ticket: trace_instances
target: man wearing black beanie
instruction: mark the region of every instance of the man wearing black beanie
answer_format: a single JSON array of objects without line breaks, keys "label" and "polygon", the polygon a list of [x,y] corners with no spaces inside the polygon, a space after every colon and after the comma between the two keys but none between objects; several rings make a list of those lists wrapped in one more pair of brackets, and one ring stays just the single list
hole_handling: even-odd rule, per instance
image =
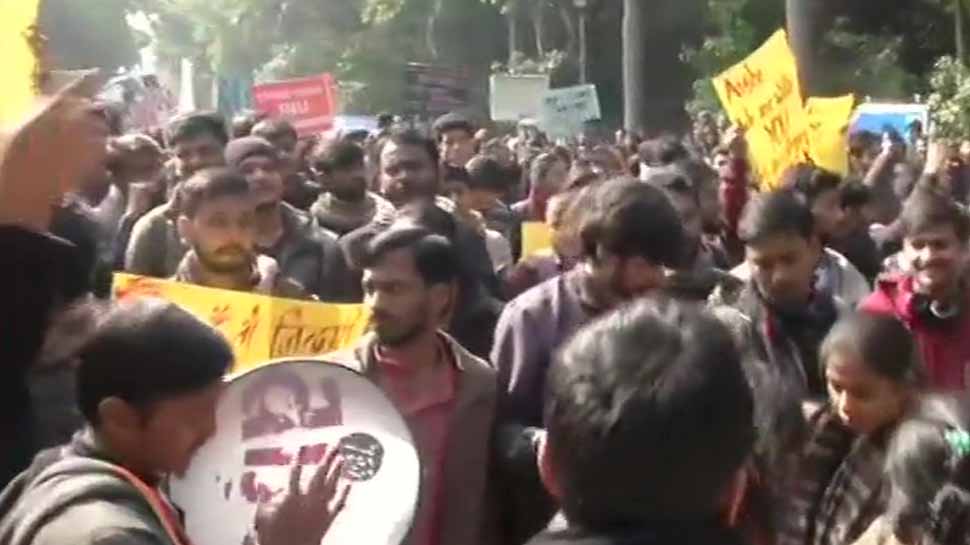
[{"label": "man wearing black beanie", "polygon": [[225,151],[226,164],[242,173],[249,183],[256,201],[255,225],[256,229],[256,246],[259,253],[270,256],[278,262],[281,274],[300,283],[307,291],[328,302],[353,302],[358,289],[354,289],[355,278],[350,273],[345,259],[334,234],[316,225],[308,215],[283,201],[284,190],[282,165],[277,151],[269,141],[258,137],[244,137],[230,142]]}]

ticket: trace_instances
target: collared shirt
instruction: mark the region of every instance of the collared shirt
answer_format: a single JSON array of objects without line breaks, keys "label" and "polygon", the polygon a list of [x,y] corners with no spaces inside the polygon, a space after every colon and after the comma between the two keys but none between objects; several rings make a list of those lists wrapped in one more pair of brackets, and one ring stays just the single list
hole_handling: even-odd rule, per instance
[{"label": "collared shirt", "polygon": [[393,353],[377,348],[375,355],[378,365],[377,383],[389,396],[409,424],[422,462],[422,475],[420,507],[413,524],[410,542],[415,545],[439,545],[442,513],[446,506],[446,501],[442,496],[443,474],[449,425],[454,412],[459,370],[453,356],[443,339],[439,343],[439,360],[444,363],[436,368],[429,384],[416,385],[414,379],[418,364],[397,359]]}]

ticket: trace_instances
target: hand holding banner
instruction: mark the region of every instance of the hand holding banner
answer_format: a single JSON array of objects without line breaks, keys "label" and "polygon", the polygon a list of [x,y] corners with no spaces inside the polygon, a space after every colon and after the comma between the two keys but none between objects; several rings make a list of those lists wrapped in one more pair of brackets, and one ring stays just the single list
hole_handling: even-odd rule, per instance
[{"label": "hand holding banner", "polygon": [[261,362],[282,357],[320,355],[350,346],[362,335],[368,324],[368,314],[363,305],[343,305],[298,301],[248,293],[210,288],[167,280],[117,273],[114,277],[114,294],[117,299],[136,296],[150,296],[165,299],[184,307],[223,333],[232,346],[236,355],[235,372],[252,368]]}]

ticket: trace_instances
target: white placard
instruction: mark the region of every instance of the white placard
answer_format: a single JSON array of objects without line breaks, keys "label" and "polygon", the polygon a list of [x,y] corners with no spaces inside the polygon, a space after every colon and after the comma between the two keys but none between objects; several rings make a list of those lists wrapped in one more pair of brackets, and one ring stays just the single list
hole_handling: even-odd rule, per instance
[{"label": "white placard", "polygon": [[517,121],[527,118],[535,118],[539,116],[543,97],[549,86],[549,79],[547,75],[515,75],[498,74],[490,76],[490,116],[493,121]]},{"label": "white placard", "polygon": [[548,90],[543,97],[541,106],[540,121],[541,128],[553,137],[566,137],[575,136],[587,122],[601,119],[601,111],[596,86],[590,84],[558,89]]},{"label": "white placard", "polygon": [[344,465],[342,481],[353,486],[346,506],[326,535],[322,544],[364,543],[378,545],[399,545],[409,532],[417,504],[420,478],[420,463],[408,426],[386,396],[366,378],[340,366],[313,360],[293,360],[267,365],[233,378],[217,407],[217,434],[198,451],[185,477],[171,481],[172,498],[186,513],[186,530],[193,543],[240,545],[254,542],[253,522],[258,504],[283,497],[296,456],[304,463],[303,486],[307,485],[316,467],[331,448],[340,448]]}]

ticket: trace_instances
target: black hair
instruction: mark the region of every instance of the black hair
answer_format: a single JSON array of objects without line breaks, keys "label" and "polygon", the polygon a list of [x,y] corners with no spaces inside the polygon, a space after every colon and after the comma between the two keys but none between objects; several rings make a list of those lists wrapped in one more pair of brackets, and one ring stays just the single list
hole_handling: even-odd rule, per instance
[{"label": "black hair", "polygon": [[738,229],[740,239],[746,244],[754,244],[771,237],[782,235],[793,235],[809,240],[814,236],[814,219],[809,206],[794,195],[790,190],[776,190],[771,192],[756,195],[745,208]]},{"label": "black hair", "polygon": [[433,129],[436,139],[440,141],[444,133],[455,130],[461,130],[467,132],[469,136],[474,136],[475,130],[475,126],[471,119],[464,115],[456,112],[451,112],[440,117],[433,123]]},{"label": "black hair", "polygon": [[440,158],[440,154],[437,144],[431,139],[426,137],[416,130],[407,128],[395,129],[381,139],[378,149],[378,159],[388,143],[393,143],[398,146],[407,146],[418,147],[424,149],[428,155],[435,169],[439,168]]},{"label": "black hair", "polygon": [[638,148],[638,153],[641,162],[649,166],[665,166],[681,160],[688,159],[690,155],[685,145],[677,139],[671,136],[663,136],[647,140],[640,144]]},{"label": "black hair", "polygon": [[371,268],[377,265],[388,253],[407,248],[413,255],[416,268],[426,285],[446,284],[459,281],[461,276],[460,262],[455,248],[449,239],[422,227],[402,225],[393,227],[376,236],[369,242],[363,264],[365,268]]},{"label": "black hair", "polygon": [[330,173],[334,171],[350,169],[365,163],[365,154],[362,147],[351,141],[343,139],[339,139],[330,142],[320,143],[316,146],[312,154],[311,164],[315,170],[324,173]]},{"label": "black hair", "polygon": [[543,153],[533,158],[529,167],[529,174],[530,186],[534,186],[541,183],[545,179],[549,172],[557,163],[561,163],[561,158],[556,153]]},{"label": "black hair", "polygon": [[268,117],[264,112],[259,112],[251,110],[244,110],[235,115],[231,120],[232,138],[235,139],[250,136],[253,128],[256,124]]},{"label": "black hair", "polygon": [[650,173],[644,183],[649,184],[671,193],[684,196],[690,198],[693,202],[699,206],[700,202],[699,192],[697,188],[690,178],[683,172],[680,169],[667,167],[662,170]]},{"label": "black hair", "polygon": [[844,183],[841,188],[841,207],[844,209],[861,209],[870,203],[872,199],[872,194],[869,188],[859,181],[855,180],[849,180]]},{"label": "black hair", "polygon": [[458,229],[458,224],[454,216],[433,202],[425,201],[417,201],[408,204],[396,211],[395,222],[408,223],[428,230],[434,234],[442,236],[451,241],[455,241]]},{"label": "black hair", "polygon": [[546,389],[545,422],[553,471],[562,488],[562,507],[569,522],[595,532],[662,521],[699,521],[716,516],[724,493],[751,452],[754,435],[752,419],[753,399],[741,366],[740,355],[728,330],[718,321],[695,306],[665,300],[648,298],[609,314],[583,328],[565,346],[550,369]]},{"label": "black hair", "polygon": [[822,194],[831,191],[838,191],[842,182],[841,178],[838,174],[807,164],[799,164],[786,169],[782,176],[781,187],[791,191],[800,198],[804,200],[810,208]]},{"label": "black hair", "polygon": [[951,226],[960,242],[966,242],[970,233],[970,221],[966,214],[954,200],[944,192],[928,185],[922,184],[916,187],[905,202],[899,217],[903,231],[905,237],[914,235],[923,230],[945,226]]},{"label": "black hair", "polygon": [[902,423],[896,431],[888,449],[886,467],[891,489],[885,515],[893,531],[900,536],[912,536],[914,532],[921,532],[925,543],[940,545],[962,543],[970,528],[970,466],[968,426],[968,408],[965,400],[949,397],[935,397],[924,400],[915,414]]},{"label": "black hair", "polygon": [[202,389],[220,381],[227,372],[234,360],[231,348],[221,334],[184,309],[170,302],[147,298],[121,302],[109,311],[97,327],[91,339],[82,346],[78,352],[77,395],[80,411],[91,425],[99,424],[98,405],[107,398],[119,398],[141,409],[146,409],[150,404]]},{"label": "black hair", "polygon": [[197,137],[206,134],[210,135],[223,145],[228,144],[229,136],[223,119],[218,113],[205,111],[189,113],[176,118],[169,123],[167,139],[169,146],[174,146],[180,141]]},{"label": "black hair", "polygon": [[390,127],[394,122],[394,116],[387,112],[381,112],[377,117],[377,127],[382,130]]},{"label": "black hair", "polygon": [[878,134],[867,130],[852,132],[849,136],[849,154],[857,157],[870,150],[880,145],[881,140]]},{"label": "black hair", "polygon": [[244,176],[235,170],[221,167],[208,168],[196,173],[179,186],[178,193],[179,211],[188,218],[193,218],[204,204],[213,200],[224,197],[240,197],[248,195],[250,191],[250,187]]},{"label": "black hair", "polygon": [[273,141],[278,138],[285,137],[290,137],[295,140],[298,139],[297,131],[291,122],[282,118],[265,118],[254,125],[251,132],[255,136],[260,136],[268,140]]},{"label": "black hair", "polygon": [[895,383],[915,387],[923,385],[925,381],[925,373],[912,335],[902,322],[894,316],[881,315],[862,311],[856,311],[842,316],[833,326],[823,341],[819,350],[820,369],[823,375],[829,360],[834,353],[846,351],[856,356],[874,373]]},{"label": "black hair", "polygon": [[505,192],[510,184],[507,170],[503,167],[501,163],[495,159],[490,157],[479,155],[475,155],[468,163],[465,168],[469,177],[468,182],[469,188],[485,190],[500,194]]},{"label": "black hair", "polygon": [[684,230],[678,213],[662,190],[628,177],[620,177],[592,187],[591,208],[584,212],[580,232],[586,257],[597,259],[600,248],[613,255],[624,257],[638,256],[658,265],[676,265],[681,254]]}]

